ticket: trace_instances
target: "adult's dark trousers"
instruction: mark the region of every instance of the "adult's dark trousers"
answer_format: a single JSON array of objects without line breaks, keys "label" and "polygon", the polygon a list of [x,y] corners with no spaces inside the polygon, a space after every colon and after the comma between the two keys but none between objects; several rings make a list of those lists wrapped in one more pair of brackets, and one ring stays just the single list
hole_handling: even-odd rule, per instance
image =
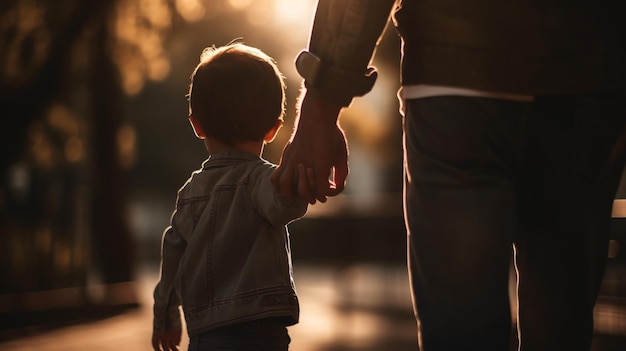
[{"label": "adult's dark trousers", "polygon": [[[605,267],[612,205],[624,166],[626,109],[624,93],[611,93],[569,96],[538,96],[531,103],[484,98],[444,96],[405,101],[404,133],[405,153],[405,220],[407,225],[409,272],[418,327],[419,343],[423,351],[463,350],[510,351],[515,319],[517,323],[521,351],[589,350],[593,334],[593,310]],[[512,305],[509,292],[512,260],[517,271],[517,286]],[[517,318],[512,318],[512,311],[517,310]]]},{"label": "adult's dark trousers", "polygon": [[237,324],[213,330],[197,336],[190,337],[189,347],[188,351],[288,351],[291,340],[289,336],[288,331],[284,324],[283,324],[271,318]]}]

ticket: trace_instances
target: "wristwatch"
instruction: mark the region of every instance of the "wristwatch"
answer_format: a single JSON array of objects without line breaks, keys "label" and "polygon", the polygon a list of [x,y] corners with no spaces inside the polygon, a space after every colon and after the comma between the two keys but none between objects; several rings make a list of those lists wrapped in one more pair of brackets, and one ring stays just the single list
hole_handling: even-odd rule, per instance
[{"label": "wristwatch", "polygon": [[301,77],[305,79],[305,84],[308,89],[313,89],[317,93],[329,100],[337,103],[343,106],[348,106],[354,96],[361,96],[367,93],[372,89],[377,77],[377,70],[373,67],[367,68],[365,74],[349,71],[332,66],[324,64],[321,59],[312,53],[307,51],[302,51],[297,57],[295,63],[297,71]]}]

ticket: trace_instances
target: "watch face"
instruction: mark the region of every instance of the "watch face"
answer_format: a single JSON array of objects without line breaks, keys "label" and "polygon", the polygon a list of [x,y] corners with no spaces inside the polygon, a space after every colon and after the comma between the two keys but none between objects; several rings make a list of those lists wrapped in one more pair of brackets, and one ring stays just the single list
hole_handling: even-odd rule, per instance
[{"label": "watch face", "polygon": [[321,61],[318,57],[311,53],[306,51],[302,51],[296,59],[296,68],[301,77],[302,77],[310,84],[315,85],[317,79],[319,75]]}]

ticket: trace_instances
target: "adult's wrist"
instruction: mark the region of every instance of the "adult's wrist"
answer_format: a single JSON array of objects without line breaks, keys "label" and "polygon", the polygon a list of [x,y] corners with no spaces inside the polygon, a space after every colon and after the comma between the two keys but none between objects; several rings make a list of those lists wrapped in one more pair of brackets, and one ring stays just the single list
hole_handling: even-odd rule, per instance
[{"label": "adult's wrist", "polygon": [[306,89],[303,94],[301,103],[298,124],[300,125],[309,123],[313,123],[330,128],[334,128],[338,123],[338,119],[342,108],[342,106],[332,101],[327,100],[324,96],[320,95],[315,91]]},{"label": "adult's wrist", "polygon": [[296,59],[295,65],[298,72],[305,80],[305,84],[306,88],[330,103],[344,107],[349,106],[353,98],[357,96],[361,96],[367,93],[372,89],[377,77],[377,71],[372,67],[367,68],[365,72],[359,72],[348,70],[334,66],[324,61],[311,52],[306,51],[302,51]]}]

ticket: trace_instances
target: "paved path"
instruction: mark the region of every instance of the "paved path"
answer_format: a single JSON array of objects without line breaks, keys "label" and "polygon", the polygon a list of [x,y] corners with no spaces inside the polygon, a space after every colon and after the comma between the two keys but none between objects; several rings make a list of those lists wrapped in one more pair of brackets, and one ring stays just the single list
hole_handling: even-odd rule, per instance
[{"label": "paved path", "polygon": [[[353,268],[340,271],[307,267],[296,268],[296,280],[301,302],[301,323],[289,328],[292,339],[291,349],[299,351],[342,350],[353,350],[386,349],[379,344],[394,344],[397,351],[413,349],[415,331],[408,292],[404,283],[406,279],[402,270],[395,267],[385,269],[370,267]],[[36,333],[28,336],[0,343],[0,350],[23,351],[93,351],[150,350],[152,290],[157,278],[154,270],[143,271],[136,283],[141,307],[111,317]],[[386,283],[380,286],[368,289],[368,293],[356,296],[356,291],[373,278]],[[184,335],[180,350],[187,350],[188,340]],[[391,289],[381,288],[390,286],[399,287]],[[386,301],[384,306],[380,306],[380,301]]]},{"label": "paved path", "polygon": [[[354,266],[339,270],[332,268],[295,265],[295,278],[301,302],[301,323],[289,329],[292,338],[291,351],[403,351],[416,350],[415,335],[415,322],[412,315],[405,268],[396,266],[386,267],[367,265]],[[136,284],[141,306],[111,317],[34,333],[28,336],[0,343],[0,351],[124,351],[129,350],[150,351],[151,321],[151,293],[156,280],[155,268],[143,269]],[[603,304],[599,314],[599,325],[614,334],[619,331],[626,332],[626,318],[623,310],[612,310]],[[594,351],[624,351],[626,347],[623,335],[598,338]],[[180,350],[186,350],[189,340],[184,336]]]}]

